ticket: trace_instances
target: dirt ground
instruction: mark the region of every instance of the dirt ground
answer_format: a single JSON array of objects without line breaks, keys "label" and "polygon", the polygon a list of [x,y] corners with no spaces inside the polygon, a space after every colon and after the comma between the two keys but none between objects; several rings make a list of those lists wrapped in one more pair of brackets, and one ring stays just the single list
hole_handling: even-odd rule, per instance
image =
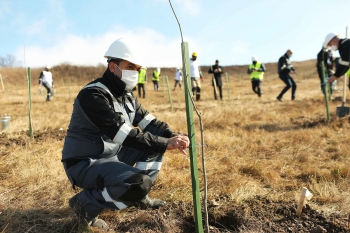
[{"label": "dirt ground", "polygon": [[[228,195],[218,195],[217,199],[208,201],[208,206],[209,228],[210,232],[274,232],[303,233],[301,232],[322,233],[328,232],[337,233],[343,233],[350,232],[350,216],[336,212],[327,214],[312,207],[313,203],[304,205],[301,217],[296,216],[297,203],[293,202],[289,202],[270,200],[263,196],[256,196],[246,200],[241,203],[237,203]],[[104,219],[110,224],[110,232],[127,232],[131,233],[142,232],[153,233],[170,232],[177,233],[175,232],[190,233],[195,232],[195,226],[193,214],[193,204],[180,201],[168,202],[166,206],[156,210],[140,210],[133,207],[122,211],[112,211],[106,210],[103,214]],[[63,212],[50,212],[32,210],[28,212],[15,211],[19,218],[23,219],[23,226],[15,229],[26,229],[30,226],[30,232],[90,232],[95,230],[86,228],[83,224],[77,223],[77,219],[73,213],[67,218]],[[13,147],[24,146],[30,143],[39,143],[43,140],[48,141],[63,141],[66,133],[64,129],[49,129],[44,131],[37,131],[33,140],[28,137],[28,132],[20,132],[14,137],[4,133],[0,134],[0,145],[2,145],[2,152],[1,156],[8,156]],[[50,222],[40,221],[40,216],[44,216]],[[11,209],[7,209],[0,214],[8,215]],[[202,211],[203,219],[206,214]],[[206,227],[204,221],[202,226]]]}]

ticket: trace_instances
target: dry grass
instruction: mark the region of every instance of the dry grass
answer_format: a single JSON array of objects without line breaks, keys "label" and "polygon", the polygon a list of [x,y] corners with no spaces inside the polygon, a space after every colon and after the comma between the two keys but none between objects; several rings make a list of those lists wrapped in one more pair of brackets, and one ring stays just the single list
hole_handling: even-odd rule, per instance
[{"label": "dry grass", "polygon": [[[316,208],[329,212],[340,211],[345,214],[350,212],[349,186],[350,182],[350,149],[349,118],[339,119],[335,117],[335,108],[342,103],[333,101],[330,105],[332,112],[332,121],[327,124],[323,97],[319,88],[319,83],[312,61],[296,64],[300,75],[295,77],[298,87],[297,94],[298,102],[289,101],[290,92],[286,93],[283,104],[274,100],[284,85],[273,72],[267,73],[263,86],[264,95],[261,99],[252,93],[248,76],[244,74],[246,67],[227,67],[228,71],[238,70],[239,74],[230,73],[230,99],[228,99],[226,85],[224,91],[224,101],[213,101],[213,91],[208,76],[203,84],[202,101],[196,103],[199,110],[203,113],[209,201],[223,195],[228,195],[233,202],[242,202],[251,196],[262,195],[274,200],[294,201],[304,185],[315,195],[311,202]],[[54,73],[54,78],[65,80],[72,76],[71,98],[69,99],[67,82],[57,85],[57,94],[50,103],[45,103],[45,96],[38,93],[35,80],[32,91],[34,140],[27,137],[28,123],[28,109],[26,84],[16,85],[20,80],[25,83],[25,70],[0,69],[5,81],[6,90],[0,92],[0,115],[5,114],[11,115],[11,128],[0,135],[0,232],[44,232],[70,232],[73,227],[77,232],[85,230],[77,228],[74,216],[67,206],[67,201],[74,193],[67,179],[60,161],[64,135],[71,115],[73,99],[83,84],[91,80],[91,76],[82,75],[81,86],[68,65],[65,73]],[[175,151],[166,152],[163,168],[150,195],[164,199],[170,202],[181,200],[186,204],[192,201],[190,165],[188,158]],[[150,81],[147,85],[147,98],[139,101],[158,118],[167,122],[177,131],[187,131],[183,90],[172,91],[174,109],[171,113],[167,95],[164,96],[162,81],[160,91],[155,93]],[[120,222],[128,215],[128,211],[104,213],[104,217],[110,221],[118,218]],[[196,121],[197,153],[200,152],[200,137],[197,117]],[[170,85],[173,85],[172,69],[163,69],[164,73],[169,75]],[[141,223],[147,216],[140,211],[136,217]],[[40,69],[33,71],[33,81],[39,75]],[[96,77],[103,73],[104,67],[98,67]],[[268,64],[268,68],[273,71],[274,64]],[[10,81],[7,77],[16,76],[17,78]],[[200,174],[204,169],[198,163]],[[270,86],[266,77],[270,77]],[[342,95],[339,91],[335,95]]]}]

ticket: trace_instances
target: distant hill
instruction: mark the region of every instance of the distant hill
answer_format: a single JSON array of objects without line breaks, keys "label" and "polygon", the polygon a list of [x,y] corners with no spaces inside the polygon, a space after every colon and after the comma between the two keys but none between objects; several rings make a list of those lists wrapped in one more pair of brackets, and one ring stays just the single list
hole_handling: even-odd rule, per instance
[{"label": "distant hill", "polygon": [[[95,79],[101,77],[107,67],[102,65],[98,66],[78,66],[67,64],[62,64],[52,68],[53,77],[57,86],[64,83],[67,85],[69,78],[72,85],[76,85],[77,84],[82,86]],[[2,76],[5,87],[18,85],[20,87],[27,86],[26,69],[22,68],[0,68],[0,73]],[[316,60],[315,59],[309,60],[292,63],[299,74],[306,76],[310,73],[315,73]],[[239,65],[223,66],[224,72],[227,72],[231,78],[235,78],[248,77],[247,72],[248,63],[247,65]],[[265,65],[267,70],[266,75],[270,75],[271,79],[277,78],[277,63],[266,63]],[[175,67],[171,68],[169,67],[165,67],[161,69],[161,75],[167,75],[171,81],[176,73]],[[39,75],[42,69],[36,68],[31,70],[31,79],[33,85],[37,84]],[[205,79],[212,77],[208,72],[210,66],[202,66],[201,69]],[[151,81],[153,71],[156,67],[148,67],[147,72],[148,80]]]}]

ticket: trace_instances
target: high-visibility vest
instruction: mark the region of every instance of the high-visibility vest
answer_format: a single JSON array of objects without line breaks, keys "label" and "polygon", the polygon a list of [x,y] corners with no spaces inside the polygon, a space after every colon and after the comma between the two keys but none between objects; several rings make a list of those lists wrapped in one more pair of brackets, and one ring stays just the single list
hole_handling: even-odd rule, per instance
[{"label": "high-visibility vest", "polygon": [[350,68],[346,73],[348,77],[349,79],[350,77]]},{"label": "high-visibility vest", "polygon": [[[263,76],[264,72],[254,71],[250,74],[250,79],[258,79],[263,80]],[[256,69],[260,69],[261,65],[260,61],[259,63],[258,61],[254,67],[254,64],[250,64],[249,69],[256,68]]]},{"label": "high-visibility vest", "polygon": [[146,69],[140,69],[138,73],[138,84],[142,84],[146,83]]},{"label": "high-visibility vest", "polygon": [[157,70],[154,70],[153,73],[152,81],[159,81],[160,79],[160,72],[157,72]]}]

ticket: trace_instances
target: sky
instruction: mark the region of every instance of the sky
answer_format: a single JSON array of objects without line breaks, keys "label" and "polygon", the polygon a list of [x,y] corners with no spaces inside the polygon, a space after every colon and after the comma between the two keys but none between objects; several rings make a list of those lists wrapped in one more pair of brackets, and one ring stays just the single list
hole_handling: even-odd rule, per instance
[{"label": "sky", "polygon": [[[23,67],[42,67],[48,64],[53,66],[65,63],[76,65],[94,66],[107,63],[104,54],[111,43],[118,38],[125,38],[141,53],[146,67],[175,67],[181,65],[181,40],[180,31],[168,0],[69,0],[0,0],[0,56],[4,57],[8,54],[14,55]],[[288,1],[276,0],[256,0],[252,1],[234,0],[170,0],[181,24],[184,42],[188,42],[189,53],[197,52],[199,65],[211,65],[217,58],[222,66],[250,64],[252,56],[256,55],[262,63],[275,62],[289,49],[293,50],[292,62],[315,59],[322,46],[325,36],[330,32],[338,33],[342,39],[346,37],[346,27],[350,25],[350,0],[292,0]]]}]

